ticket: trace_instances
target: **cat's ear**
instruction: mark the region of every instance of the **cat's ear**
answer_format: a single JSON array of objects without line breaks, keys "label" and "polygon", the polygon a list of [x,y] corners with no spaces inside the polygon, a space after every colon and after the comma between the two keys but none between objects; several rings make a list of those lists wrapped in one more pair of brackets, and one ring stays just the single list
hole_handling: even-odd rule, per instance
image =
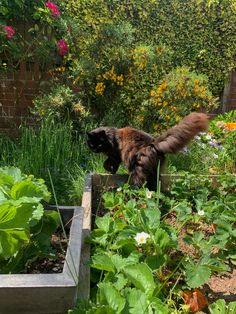
[{"label": "cat's ear", "polygon": [[105,141],[103,140],[107,139],[107,135],[105,130],[101,130],[99,133],[99,138],[101,141]]}]

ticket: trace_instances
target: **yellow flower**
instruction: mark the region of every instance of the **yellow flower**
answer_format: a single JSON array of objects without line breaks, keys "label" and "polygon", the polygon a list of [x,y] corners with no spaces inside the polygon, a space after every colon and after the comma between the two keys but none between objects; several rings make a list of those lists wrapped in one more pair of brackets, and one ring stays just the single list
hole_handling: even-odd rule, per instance
[{"label": "yellow flower", "polygon": [[105,84],[102,82],[98,82],[96,85],[95,90],[96,94],[100,95],[104,95],[103,94],[105,90]]},{"label": "yellow flower", "polygon": [[163,105],[164,107],[168,105],[168,102],[167,101],[163,101]]},{"label": "yellow flower", "polygon": [[144,115],[139,115],[138,114],[137,119],[139,122],[143,122],[144,120]]},{"label": "yellow flower", "polygon": [[150,95],[152,97],[156,96],[156,92],[153,90],[151,90]]}]

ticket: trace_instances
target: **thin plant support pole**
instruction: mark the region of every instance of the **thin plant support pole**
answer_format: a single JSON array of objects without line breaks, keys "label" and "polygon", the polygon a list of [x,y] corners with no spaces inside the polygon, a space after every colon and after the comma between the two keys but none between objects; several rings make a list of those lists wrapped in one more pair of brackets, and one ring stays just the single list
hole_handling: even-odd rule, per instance
[{"label": "thin plant support pole", "polygon": [[[63,223],[59,209],[59,208],[55,191],[54,186],[52,179],[51,174],[49,169],[47,169],[48,171],[50,181],[52,188],[53,194],[55,201],[57,211],[59,215],[59,218],[63,233],[64,236],[68,244],[68,240]],[[75,274],[77,274],[76,268],[75,264],[74,259],[69,246],[68,247],[67,249],[70,255],[74,270]],[[70,265],[68,263],[66,259],[65,260],[66,262],[71,275],[76,285],[77,282],[76,278],[75,278],[73,273],[71,269],[70,270]],[[79,275],[78,276],[79,278]]]},{"label": "thin plant support pole", "polygon": [[160,160],[158,161],[157,172],[157,189],[156,193],[157,199],[157,208],[159,207],[159,203],[160,195],[161,188],[160,173]]}]

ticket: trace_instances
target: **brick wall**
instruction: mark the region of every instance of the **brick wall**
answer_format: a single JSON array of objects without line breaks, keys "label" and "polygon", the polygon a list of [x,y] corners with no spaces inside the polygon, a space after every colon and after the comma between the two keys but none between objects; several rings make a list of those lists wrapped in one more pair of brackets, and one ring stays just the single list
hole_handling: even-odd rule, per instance
[{"label": "brick wall", "polygon": [[30,107],[32,107],[32,101],[34,98],[45,85],[47,85],[50,78],[48,74],[41,72],[38,64],[24,62],[19,65],[19,70],[6,74],[1,74],[0,77],[0,132],[16,133],[19,126],[24,119],[29,123],[33,123],[33,119],[30,115]]}]

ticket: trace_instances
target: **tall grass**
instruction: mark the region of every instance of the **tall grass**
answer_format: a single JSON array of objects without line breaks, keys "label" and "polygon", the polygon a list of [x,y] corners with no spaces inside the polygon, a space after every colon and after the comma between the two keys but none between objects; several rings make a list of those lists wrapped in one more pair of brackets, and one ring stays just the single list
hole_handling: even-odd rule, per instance
[{"label": "tall grass", "polygon": [[12,165],[20,168],[24,173],[33,175],[44,179],[49,189],[51,185],[48,172],[50,172],[57,196],[58,201],[65,204],[72,203],[79,203],[83,191],[84,179],[87,173],[98,169],[102,170],[103,158],[92,153],[88,149],[85,140],[85,134],[79,134],[72,130],[72,126],[71,122],[59,123],[49,119],[42,122],[42,124],[37,128],[28,127],[22,126],[20,138],[17,143],[6,137],[0,137],[0,166],[7,166]]}]

